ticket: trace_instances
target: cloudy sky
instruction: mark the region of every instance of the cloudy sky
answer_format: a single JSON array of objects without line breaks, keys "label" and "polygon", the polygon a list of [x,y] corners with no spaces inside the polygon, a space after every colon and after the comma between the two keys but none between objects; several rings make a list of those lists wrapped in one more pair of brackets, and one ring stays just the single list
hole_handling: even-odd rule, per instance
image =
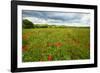
[{"label": "cloudy sky", "polygon": [[90,14],[88,13],[78,13],[72,12],[74,13],[70,12],[61,12],[47,11],[38,11],[28,10],[24,10],[23,9],[22,14],[23,19],[27,19],[31,21],[36,24],[40,24],[41,23],[45,24],[45,23],[49,24],[62,25],[68,25],[71,26],[69,25],[76,26],[90,26]]}]

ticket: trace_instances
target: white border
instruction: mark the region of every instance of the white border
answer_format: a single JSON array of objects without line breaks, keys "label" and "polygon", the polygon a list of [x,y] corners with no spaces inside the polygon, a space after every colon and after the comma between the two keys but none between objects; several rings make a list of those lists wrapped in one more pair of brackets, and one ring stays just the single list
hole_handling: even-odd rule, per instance
[{"label": "white border", "polygon": [[[70,8],[65,8],[51,7],[44,7],[40,6],[42,7],[38,6],[27,6],[19,5],[18,8],[18,10],[17,14],[18,12],[17,16],[18,18],[16,19],[18,19],[17,23],[18,21],[17,26],[18,27],[17,30],[18,28],[17,32],[18,36],[17,37],[18,40],[17,45],[18,43],[17,54],[18,60],[17,67],[19,68],[32,67],[36,67],[51,66],[66,65],[71,65],[86,64],[93,64],[94,62],[94,10],[90,9],[84,9]],[[83,12],[90,13],[90,18],[91,16],[90,23],[90,37],[91,35],[90,40],[90,50],[91,48],[90,53],[90,59],[84,60],[72,60],[64,61],[66,60],[62,61],[56,61],[48,62],[50,61],[46,62],[31,62],[23,63],[22,60],[22,10],[32,10],[47,11],[56,11],[71,12]]]}]

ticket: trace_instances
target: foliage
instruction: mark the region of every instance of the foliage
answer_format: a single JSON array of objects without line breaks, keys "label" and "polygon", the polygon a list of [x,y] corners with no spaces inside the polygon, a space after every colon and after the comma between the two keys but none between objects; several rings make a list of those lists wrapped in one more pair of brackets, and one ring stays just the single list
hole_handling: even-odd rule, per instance
[{"label": "foliage", "polygon": [[22,25],[24,29],[25,28],[34,28],[34,24],[30,21],[26,19],[24,19],[22,23],[24,24]]},{"label": "foliage", "polygon": [[57,26],[59,25],[55,25],[51,24],[53,25],[43,24],[35,24],[28,20],[29,19],[24,19],[23,22],[23,26],[21,27],[26,28],[68,28],[68,26],[61,25]]},{"label": "foliage", "polygon": [[27,29],[23,29],[22,38],[23,39],[22,46],[23,46],[22,49],[23,50],[22,54],[22,58],[23,62],[27,62],[44,61],[48,61],[65,60],[72,60],[89,59],[90,57],[90,29],[88,28],[82,28],[76,27],[78,28],[74,27],[70,27],[66,28],[43,28]]},{"label": "foliage", "polygon": [[48,28],[48,24],[35,24],[35,26],[34,24],[35,28]]}]

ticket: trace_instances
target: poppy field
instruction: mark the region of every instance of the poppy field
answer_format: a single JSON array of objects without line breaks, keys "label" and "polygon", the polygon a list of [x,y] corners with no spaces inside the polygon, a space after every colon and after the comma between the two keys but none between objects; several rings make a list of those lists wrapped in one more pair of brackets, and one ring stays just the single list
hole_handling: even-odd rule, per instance
[{"label": "poppy field", "polygon": [[78,60],[89,59],[90,57],[90,28],[88,27],[69,27],[65,28],[39,28],[27,29],[23,28],[22,31],[22,61],[25,62],[32,62],[47,61],[51,61],[68,60]]}]

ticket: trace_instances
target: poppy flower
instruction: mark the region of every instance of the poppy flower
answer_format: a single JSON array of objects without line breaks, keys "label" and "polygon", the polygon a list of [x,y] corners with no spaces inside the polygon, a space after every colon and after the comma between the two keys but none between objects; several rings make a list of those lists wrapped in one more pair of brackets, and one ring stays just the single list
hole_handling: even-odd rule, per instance
[{"label": "poppy flower", "polygon": [[27,45],[23,45],[25,46],[22,46],[22,50],[23,52],[28,50],[27,47]]},{"label": "poppy flower", "polygon": [[52,56],[50,55],[48,55],[48,60],[51,61],[52,60]]},{"label": "poppy flower", "polygon": [[62,45],[60,42],[56,42],[55,44],[54,42],[54,46],[59,47],[63,46]]}]

